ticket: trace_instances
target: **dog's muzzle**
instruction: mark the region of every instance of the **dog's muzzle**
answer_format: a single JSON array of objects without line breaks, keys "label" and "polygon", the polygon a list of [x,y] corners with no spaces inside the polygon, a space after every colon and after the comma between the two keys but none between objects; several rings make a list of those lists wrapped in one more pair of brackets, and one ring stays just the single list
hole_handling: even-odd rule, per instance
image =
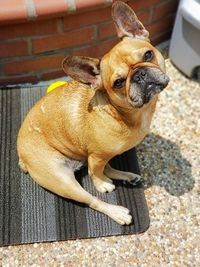
[{"label": "dog's muzzle", "polygon": [[134,106],[138,106],[139,107],[149,102],[153,97],[154,96],[162,91],[168,84],[169,80],[168,76],[157,67],[153,66],[147,66],[143,67],[142,67],[134,69],[131,76],[130,81],[130,89],[129,94],[130,100]]}]

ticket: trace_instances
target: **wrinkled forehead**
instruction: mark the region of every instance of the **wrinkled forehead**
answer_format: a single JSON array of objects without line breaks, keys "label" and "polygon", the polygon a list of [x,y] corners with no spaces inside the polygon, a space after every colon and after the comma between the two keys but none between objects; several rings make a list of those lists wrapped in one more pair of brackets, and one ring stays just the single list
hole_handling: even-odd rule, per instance
[{"label": "wrinkled forehead", "polygon": [[106,55],[105,56],[105,60],[109,60],[109,66],[113,68],[113,72],[117,66],[118,70],[119,68],[123,69],[123,72],[126,72],[131,67],[140,62],[143,62],[144,54],[147,50],[152,50],[154,54],[154,58],[153,63],[157,65],[165,72],[165,67],[164,60],[160,52],[147,41],[134,38],[125,37],[123,40],[113,47],[110,52]]},{"label": "wrinkled forehead", "polygon": [[117,60],[118,57],[123,58],[124,62],[128,65],[132,65],[136,62],[140,61],[143,56],[144,52],[147,50],[153,50],[153,48],[151,44],[150,43],[143,40],[141,40],[130,38],[125,38],[114,47],[113,48],[111,53],[111,57],[113,60]]}]

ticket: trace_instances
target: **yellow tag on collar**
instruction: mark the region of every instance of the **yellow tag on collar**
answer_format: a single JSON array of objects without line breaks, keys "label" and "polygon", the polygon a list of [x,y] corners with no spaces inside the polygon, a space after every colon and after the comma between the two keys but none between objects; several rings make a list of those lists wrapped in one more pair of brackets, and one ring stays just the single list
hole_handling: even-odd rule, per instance
[{"label": "yellow tag on collar", "polygon": [[49,85],[47,89],[47,93],[51,92],[53,90],[58,87],[67,83],[66,81],[57,81]]}]

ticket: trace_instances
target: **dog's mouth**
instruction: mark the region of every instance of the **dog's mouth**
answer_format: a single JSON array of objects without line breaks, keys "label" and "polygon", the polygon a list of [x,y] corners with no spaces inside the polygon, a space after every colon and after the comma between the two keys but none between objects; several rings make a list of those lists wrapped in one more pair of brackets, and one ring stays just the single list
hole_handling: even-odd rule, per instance
[{"label": "dog's mouth", "polygon": [[130,78],[130,83],[129,87],[128,100],[132,106],[137,107],[142,107],[143,105],[148,103],[153,97],[161,92],[168,84],[169,80],[168,76],[159,69],[156,67],[143,67],[135,70],[132,74]]}]

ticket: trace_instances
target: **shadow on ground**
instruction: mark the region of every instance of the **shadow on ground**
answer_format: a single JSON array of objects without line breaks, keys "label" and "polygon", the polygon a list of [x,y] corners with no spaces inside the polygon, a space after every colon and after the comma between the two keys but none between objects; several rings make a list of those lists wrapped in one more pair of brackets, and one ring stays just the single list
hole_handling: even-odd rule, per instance
[{"label": "shadow on ground", "polygon": [[181,153],[179,148],[176,143],[157,135],[150,133],[145,139],[137,148],[137,152],[141,174],[145,179],[145,187],[149,187],[153,185],[164,187],[167,192],[172,195],[179,196],[192,190],[194,186],[195,182],[194,178],[192,176],[191,164]]}]

